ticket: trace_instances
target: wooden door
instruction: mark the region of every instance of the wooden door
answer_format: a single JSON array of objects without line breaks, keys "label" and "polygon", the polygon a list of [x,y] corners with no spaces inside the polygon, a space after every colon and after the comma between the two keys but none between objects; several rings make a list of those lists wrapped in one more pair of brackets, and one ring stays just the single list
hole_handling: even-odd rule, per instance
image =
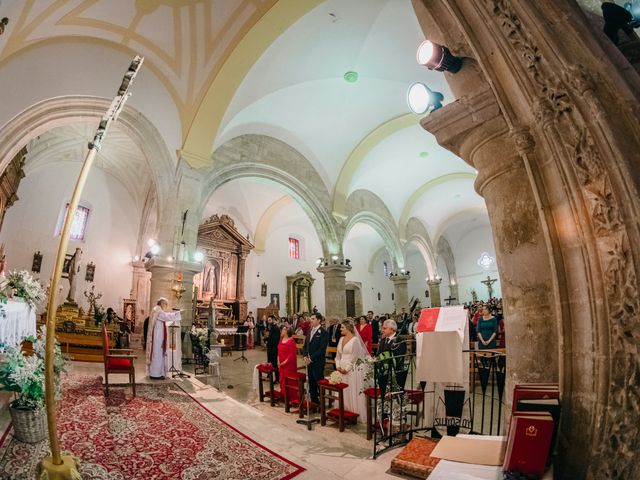
[{"label": "wooden door", "polygon": [[347,289],[346,292],[346,315],[349,317],[355,317],[355,310],[356,312],[355,303],[355,290],[351,289]]}]

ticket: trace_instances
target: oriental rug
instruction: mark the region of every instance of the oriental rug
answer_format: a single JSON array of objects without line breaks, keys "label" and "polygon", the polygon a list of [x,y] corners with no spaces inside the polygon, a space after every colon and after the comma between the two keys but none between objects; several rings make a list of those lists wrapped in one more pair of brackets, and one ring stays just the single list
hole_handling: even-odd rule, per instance
[{"label": "oriental rug", "polygon": [[[85,480],[180,480],[249,479],[280,480],[290,479],[301,473],[304,469],[261,445],[223,421],[175,384],[171,383],[136,385],[136,398],[131,398],[130,389],[111,389],[109,397],[105,398],[101,378],[70,376],[64,382],[64,397],[58,418],[58,430],[62,449],[81,459],[80,472]],[[34,445],[26,444],[14,439],[10,425],[0,440],[0,478],[4,480],[32,480],[37,462],[49,453],[48,440]]]}]

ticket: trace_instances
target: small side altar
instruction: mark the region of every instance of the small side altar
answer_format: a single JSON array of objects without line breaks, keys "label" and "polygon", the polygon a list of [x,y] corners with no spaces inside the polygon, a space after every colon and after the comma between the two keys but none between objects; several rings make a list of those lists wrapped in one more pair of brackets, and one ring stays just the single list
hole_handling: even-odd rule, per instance
[{"label": "small side altar", "polygon": [[18,346],[27,336],[36,336],[36,312],[35,308],[22,301],[14,300],[8,300],[6,304],[2,306],[5,314],[0,319],[0,342],[6,346]]}]

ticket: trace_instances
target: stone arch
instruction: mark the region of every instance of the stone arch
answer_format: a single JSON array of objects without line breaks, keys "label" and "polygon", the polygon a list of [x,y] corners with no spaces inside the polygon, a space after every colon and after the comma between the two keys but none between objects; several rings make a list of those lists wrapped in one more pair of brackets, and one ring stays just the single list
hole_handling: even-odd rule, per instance
[{"label": "stone arch", "polygon": [[[92,96],[61,96],[39,102],[24,110],[0,128],[0,138],[4,139],[0,144],[0,172],[4,171],[14,155],[32,139],[53,128],[82,121],[95,120],[96,126],[112,102],[103,98]],[[156,191],[157,213],[158,221],[166,206],[166,196],[173,188],[175,163],[161,135],[153,124],[144,115],[126,104],[117,121],[119,126],[139,147],[145,156],[153,177],[153,184]],[[105,141],[108,141],[108,133]]]},{"label": "stone arch", "polygon": [[437,247],[437,256],[443,260],[447,270],[448,276],[450,281],[456,278],[456,271],[455,258],[449,243],[444,236],[440,236],[438,240]]},{"label": "stone arch", "polygon": [[437,272],[437,268],[434,250],[429,234],[423,222],[419,219],[415,217],[411,217],[408,221],[406,226],[404,235],[407,240],[405,247],[410,243],[414,243],[422,255],[426,264],[428,273],[430,278],[435,278]]},{"label": "stone arch", "polygon": [[269,228],[276,215],[285,207],[291,204],[294,200],[290,197],[285,195],[274,202],[267,208],[259,220],[254,235],[254,247],[253,252],[259,255],[263,254],[265,251],[265,247]]},{"label": "stone arch", "polygon": [[338,239],[333,219],[330,214],[330,197],[319,175],[310,163],[299,152],[280,140],[263,135],[247,134],[233,139],[220,146],[213,154],[214,168],[205,181],[204,194],[201,203],[201,210],[216,189],[227,182],[240,178],[252,178],[264,180],[277,184],[300,205],[313,223],[323,249],[323,253],[327,258],[331,255],[341,253],[342,246]]},{"label": "stone arch", "polygon": [[356,190],[350,194],[347,200],[346,209],[347,217],[342,238],[343,242],[351,228],[356,224],[361,222],[370,226],[381,236],[394,264],[394,268],[400,269],[405,267],[405,261],[402,247],[395,222],[390,212],[382,200],[375,194],[367,190]]},{"label": "stone arch", "polygon": [[[640,205],[640,126],[636,120],[640,111],[640,76],[601,31],[594,31],[575,0],[542,0],[538,2],[439,0],[413,0],[420,25],[432,41],[449,47],[455,55],[466,57],[460,74],[445,77],[459,99],[422,120],[423,127],[436,136],[438,142],[478,169],[476,191],[485,198],[496,245],[510,352],[507,393],[516,382],[560,381],[563,399],[562,444],[559,478],[640,478],[640,436],[631,433],[628,424],[640,417],[640,392],[638,388],[640,323],[640,232],[636,221]],[[572,22],[557,22],[557,18],[571,18]]]}]

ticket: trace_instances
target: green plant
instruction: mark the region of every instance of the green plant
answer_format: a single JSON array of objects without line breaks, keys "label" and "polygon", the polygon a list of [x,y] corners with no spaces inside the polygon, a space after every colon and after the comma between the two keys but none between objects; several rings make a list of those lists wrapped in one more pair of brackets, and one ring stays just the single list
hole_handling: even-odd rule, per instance
[{"label": "green plant", "polygon": [[[11,407],[22,409],[36,409],[44,405],[45,355],[45,348],[46,328],[42,327],[37,338],[28,336],[27,340],[32,342],[33,348],[33,354],[29,356],[23,354],[21,346],[9,347],[5,348],[5,355],[0,364],[0,382],[5,390],[15,392],[17,398],[11,403]],[[60,376],[65,370],[65,361],[58,343],[56,341],[54,349],[54,372],[56,389],[55,394],[57,400],[61,395]]]}]

